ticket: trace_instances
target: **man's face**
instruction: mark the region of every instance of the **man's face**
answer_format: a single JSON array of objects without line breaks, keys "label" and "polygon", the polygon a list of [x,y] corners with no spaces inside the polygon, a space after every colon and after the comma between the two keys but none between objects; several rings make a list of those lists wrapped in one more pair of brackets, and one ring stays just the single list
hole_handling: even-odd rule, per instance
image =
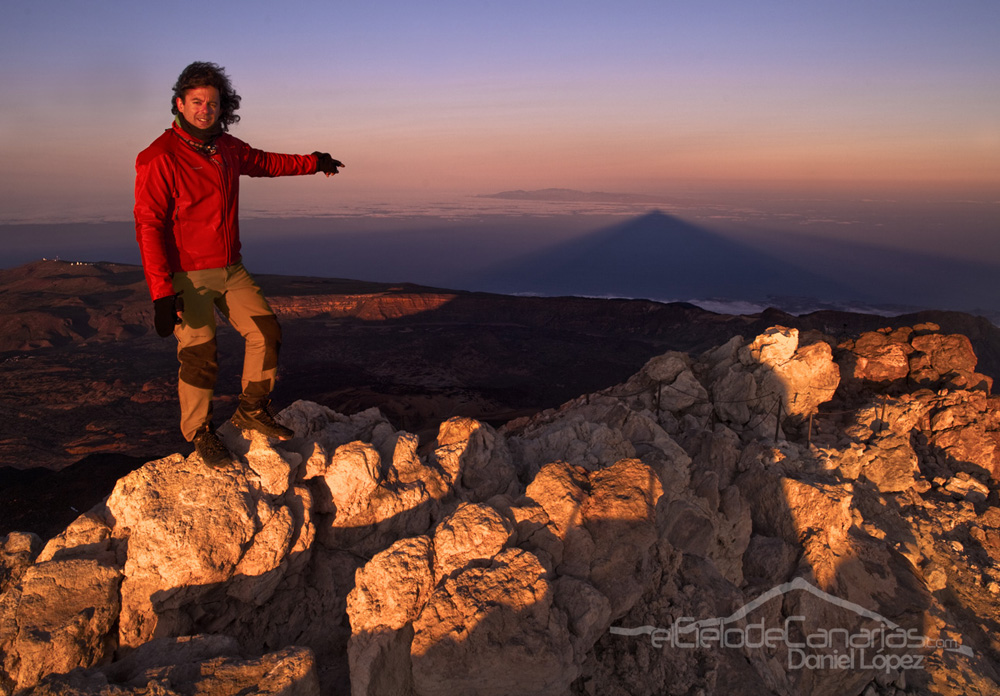
[{"label": "man's face", "polygon": [[185,120],[191,125],[200,129],[208,129],[215,125],[219,115],[220,99],[218,90],[213,86],[192,88],[186,91],[183,100],[177,97],[176,102],[177,109]]}]

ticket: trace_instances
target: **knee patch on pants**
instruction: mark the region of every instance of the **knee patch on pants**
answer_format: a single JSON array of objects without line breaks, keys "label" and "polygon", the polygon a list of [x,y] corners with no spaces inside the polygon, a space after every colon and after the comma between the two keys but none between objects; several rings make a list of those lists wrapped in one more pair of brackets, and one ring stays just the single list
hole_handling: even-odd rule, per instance
[{"label": "knee patch on pants", "polygon": [[217,351],[217,342],[214,338],[207,342],[185,347],[179,350],[178,355],[180,366],[179,376],[180,380],[192,386],[202,389],[210,389],[214,388],[218,372]]},{"label": "knee patch on pants", "polygon": [[278,365],[278,356],[280,351],[281,341],[281,330],[279,324],[275,315],[271,314],[269,315],[255,316],[251,318],[264,338],[265,346],[265,351],[263,359],[262,370],[264,371],[276,369]]}]

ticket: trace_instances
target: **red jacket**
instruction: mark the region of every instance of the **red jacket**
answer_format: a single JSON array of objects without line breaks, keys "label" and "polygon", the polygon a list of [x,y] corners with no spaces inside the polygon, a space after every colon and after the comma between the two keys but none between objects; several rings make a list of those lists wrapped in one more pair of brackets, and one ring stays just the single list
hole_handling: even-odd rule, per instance
[{"label": "red jacket", "polygon": [[224,132],[215,142],[216,152],[210,156],[196,150],[189,142],[196,142],[176,123],[137,156],[134,213],[137,239],[147,282],[153,300],[174,294],[171,278],[173,272],[220,268],[239,262],[240,246],[238,217],[239,175],[266,177],[314,174],[317,168],[317,158],[312,155],[290,155],[270,153],[252,148],[246,143]]}]

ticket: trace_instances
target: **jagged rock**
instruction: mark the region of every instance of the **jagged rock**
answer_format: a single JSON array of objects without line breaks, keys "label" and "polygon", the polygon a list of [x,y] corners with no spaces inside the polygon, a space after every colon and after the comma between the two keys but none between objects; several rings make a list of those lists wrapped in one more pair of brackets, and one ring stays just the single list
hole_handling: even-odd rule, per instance
[{"label": "jagged rock", "polygon": [[[410,434],[395,432],[378,413],[364,412],[361,429],[334,418],[334,431],[304,446],[305,470],[301,475],[313,484],[318,512],[329,516],[328,521],[317,530],[322,541],[328,547],[358,546],[358,550],[367,553],[376,552],[400,537],[425,530],[439,501],[448,491],[444,473],[437,467],[422,468],[416,456],[416,442]],[[375,444],[354,440],[338,444],[340,440],[358,434],[363,429],[370,430]],[[290,407],[305,413],[316,407],[300,402]],[[305,425],[306,432],[316,426]]]},{"label": "jagged rock", "polygon": [[123,659],[94,671],[104,674],[110,683],[136,683],[143,675],[176,666],[187,665],[197,665],[218,658],[240,658],[240,648],[233,638],[222,635],[200,634],[173,638],[158,638],[142,645],[129,653]]},{"label": "jagged rock", "polygon": [[287,648],[256,658],[247,659],[241,656],[236,642],[221,636],[193,636],[174,639],[156,639],[134,651],[125,659],[107,668],[87,671],[79,670],[46,678],[31,692],[35,696],[117,696],[209,694],[216,696],[320,696],[313,655],[307,649]]},{"label": "jagged rock", "polygon": [[715,475],[718,487],[731,485],[737,472],[741,454],[739,437],[734,431],[719,422],[711,430],[697,429],[682,441],[684,447],[690,454],[690,465],[692,469]]},{"label": "jagged rock", "polygon": [[[215,620],[223,623],[234,618],[234,611],[218,594],[226,595],[228,583],[238,577],[259,577],[276,570],[290,546],[293,533],[290,514],[265,496],[244,468],[231,467],[221,471],[209,470],[195,455],[185,460],[178,456],[152,462],[120,480],[107,502],[108,516],[113,523],[115,536],[127,545],[128,557],[124,564],[119,639],[123,647],[136,647],[159,635],[183,635],[192,631],[197,616],[208,606]],[[255,546],[262,551],[248,554]]]},{"label": "jagged rock", "polygon": [[349,652],[353,694],[406,693],[411,687],[410,645],[413,635],[411,625],[427,602],[434,587],[430,537],[422,536],[398,541],[375,557],[356,573],[355,585],[347,599],[347,611],[350,618],[351,632]]},{"label": "jagged rock", "polygon": [[986,485],[967,475],[963,477],[961,475],[947,481],[941,488],[956,497],[979,503],[985,503],[989,495],[990,491]]},{"label": "jagged rock", "polygon": [[[735,363],[712,384],[712,400],[716,413],[721,421],[741,430],[751,425],[753,417],[762,413],[769,415],[777,410],[776,406],[781,395],[771,393],[758,395],[758,384],[751,373],[745,371],[742,365]],[[770,432],[770,423],[765,424],[763,418],[757,418],[757,427],[765,425]],[[760,402],[765,399],[768,403],[762,407]]]},{"label": "jagged rock", "polygon": [[887,386],[905,380],[920,387],[978,390],[989,392],[993,386],[990,378],[974,371],[978,362],[968,337],[960,334],[944,335],[937,333],[939,327],[929,324],[910,328],[906,327],[864,333],[859,338],[842,343],[840,347],[846,354],[842,361],[846,375],[853,380],[880,383]]},{"label": "jagged rock", "polygon": [[434,556],[434,578],[436,582],[456,571],[464,568],[475,561],[489,561],[506,546],[513,530],[511,524],[495,510],[488,505],[478,504],[462,504],[450,515],[438,525],[434,532],[433,540]]},{"label": "jagged rock", "polygon": [[554,583],[555,606],[567,616],[567,626],[570,632],[570,640],[574,650],[576,664],[582,664],[585,660],[588,652],[607,629],[612,618],[612,607],[609,599],[591,584],[574,577],[566,575],[557,578]]},{"label": "jagged rock", "polygon": [[[693,372],[693,362],[688,355],[676,352],[671,352],[652,358],[641,370],[624,384],[604,392],[628,400],[633,407],[639,406],[654,413],[659,418],[666,414],[673,414],[694,410],[700,412],[711,411],[708,392]],[[698,406],[707,407],[698,410]]]},{"label": "jagged rock", "polygon": [[[7,579],[0,595],[0,695],[34,685],[34,694],[402,694],[659,694],[663,693],[856,694],[906,685],[914,693],[991,692],[999,685],[996,638],[979,627],[1000,622],[995,593],[1000,591],[1000,519],[997,506],[999,412],[962,341],[936,335],[927,326],[863,336],[831,353],[830,340],[777,327],[748,342],[738,337],[695,358],[674,352],[652,360],[627,382],[496,429],[465,417],[444,421],[434,443],[398,430],[375,409],[348,416],[302,401],[278,415],[297,435],[283,444],[226,426],[219,431],[241,462],[219,471],[178,455],[149,463],[120,480],[112,495],[43,546],[29,535],[9,535],[0,547],[0,568]],[[870,630],[874,616],[927,639],[958,638],[967,650],[929,650],[923,670],[792,669],[793,644],[689,647],[654,645],[655,627],[724,619],[746,611],[727,625]],[[801,656],[822,657],[823,647],[811,645]],[[817,420],[817,438],[803,423],[808,415]]]},{"label": "jagged rock", "polygon": [[850,369],[846,372],[852,379],[883,383],[904,379],[909,375],[909,356],[915,351],[908,341],[913,329],[906,328],[890,332],[867,332],[850,344],[849,350],[854,360],[849,361]]},{"label": "jagged rock", "polygon": [[[506,509],[517,525],[487,504],[463,504],[437,526],[431,538],[421,537],[397,543],[359,571],[348,609],[354,630],[350,650],[355,693],[385,693],[409,685],[409,680],[392,680],[384,674],[386,665],[407,665],[403,649],[409,644],[414,693],[549,693],[567,688],[575,677],[574,656],[582,656],[605,630],[612,615],[626,610],[657,578],[649,553],[657,538],[653,510],[662,491],[655,473],[641,462],[627,460],[593,473],[563,462],[546,465],[528,488],[525,497]],[[507,546],[515,538],[537,553]],[[436,586],[433,595],[426,597],[428,588]]]},{"label": "jagged rock", "polygon": [[448,485],[457,486],[466,500],[484,500],[495,495],[512,494],[518,489],[516,475],[506,443],[490,426],[468,418],[452,418],[441,425],[434,454],[435,460],[448,477]]},{"label": "jagged rock", "polygon": [[37,558],[42,548],[42,540],[36,535],[32,533],[13,532],[0,539],[0,595],[21,578],[26,570]]},{"label": "jagged rock", "polygon": [[659,479],[650,467],[635,459],[627,459],[592,474],[589,478],[589,494],[582,509],[582,523],[595,545],[588,575],[588,580],[610,600],[612,618],[619,616],[636,602],[648,588],[659,581],[658,569],[655,565],[655,547],[658,537],[655,521],[655,510],[663,491]]},{"label": "jagged rock", "polygon": [[909,360],[910,376],[913,381],[922,386],[944,382],[950,388],[991,390],[992,380],[985,376],[974,372],[978,361],[967,336],[957,335],[943,336],[939,334],[929,334],[914,337],[911,342],[914,351]]},{"label": "jagged rock", "polygon": [[751,537],[744,554],[743,572],[746,578],[755,584],[770,587],[776,586],[788,580],[797,566],[800,553],[799,548],[780,538],[756,534]]},{"label": "jagged rock", "polygon": [[759,467],[740,476],[737,483],[745,498],[756,502],[752,509],[753,529],[761,534],[782,539],[787,543],[803,550],[803,559],[809,563],[812,575],[825,586],[836,573],[836,558],[847,549],[847,534],[854,521],[851,509],[853,491],[849,484],[834,482],[815,477],[784,477]]},{"label": "jagged rock", "polygon": [[246,659],[227,657],[220,657],[193,664],[172,662],[164,667],[149,669],[128,681],[130,685],[148,688],[156,682],[189,685],[194,693],[207,693],[228,696],[258,695],[263,696],[318,696],[320,692],[312,654],[308,649],[288,647],[258,658]]},{"label": "jagged rock", "polygon": [[384,479],[380,455],[376,449],[367,443],[357,441],[338,446],[322,473],[325,485],[323,492],[327,494],[318,500],[318,512],[339,515],[342,520],[351,520],[364,512],[367,508],[380,483]]},{"label": "jagged rock", "polygon": [[112,544],[112,530],[102,516],[93,510],[83,514],[75,520],[64,530],[46,543],[37,557],[38,562],[53,560],[66,560],[72,558],[92,558],[108,565],[117,565],[117,554]]},{"label": "jagged rock", "polygon": [[538,508],[542,512],[536,519],[542,524],[528,533],[521,531],[522,541],[531,550],[541,549],[546,552],[559,573],[587,577],[595,546],[592,536],[582,525],[582,509],[589,492],[589,482],[586,469],[563,462],[554,462],[543,467],[527,488],[526,495],[529,509]]},{"label": "jagged rock", "polygon": [[910,443],[909,438],[891,433],[887,433],[874,439],[860,458],[860,469],[859,474],[872,483],[882,492],[898,492],[908,490],[917,485],[921,476],[918,457]]},{"label": "jagged rock", "polygon": [[681,552],[712,560],[720,574],[735,585],[742,585],[744,581],[744,554],[751,539],[752,527],[750,508],[737,486],[727,486],[720,493],[714,472],[706,472],[707,476],[702,480],[708,483],[712,494],[707,498],[695,490],[695,495],[673,500],[664,508],[659,526],[662,537],[675,549]]},{"label": "jagged rock", "polygon": [[414,693],[420,696],[475,694],[548,694],[564,692],[577,676],[573,656],[573,644],[565,616],[554,603],[554,589],[547,577],[548,572],[536,556],[522,549],[512,548],[499,552],[488,567],[470,567],[440,584],[415,622],[411,653]]},{"label": "jagged rock", "polygon": [[939,471],[951,473],[964,472],[1000,478],[1000,442],[996,436],[998,428],[996,402],[994,398],[985,398],[979,393],[959,392],[958,395],[950,394],[931,400],[928,405],[930,416],[930,432],[925,435],[928,458]]},{"label": "jagged rock", "polygon": [[601,407],[617,409],[622,407],[616,402],[602,401],[585,406],[566,409],[563,413],[552,414],[552,420],[537,419],[514,435],[509,445],[520,470],[528,470],[528,477],[532,478],[537,474],[540,464],[556,461],[563,461],[591,470],[610,464],[621,459],[635,456],[635,447],[622,433],[600,421],[591,419]]},{"label": "jagged rock", "polygon": [[348,597],[348,611],[355,634],[374,631],[380,628],[397,630],[414,620],[426,602],[435,584],[432,562],[431,538],[424,536],[399,540],[387,549],[377,555],[356,573],[355,586]]},{"label": "jagged rock", "polygon": [[109,659],[115,643],[112,631],[119,613],[119,586],[122,577],[119,570],[88,559],[38,562],[27,569],[14,591],[8,591],[0,604],[0,645],[4,652],[3,669],[10,679],[21,688],[32,687],[48,674],[68,672],[78,667],[87,667]]},{"label": "jagged rock", "polygon": [[777,437],[782,420],[789,416],[800,420],[816,412],[818,406],[832,399],[840,380],[839,367],[833,360],[831,347],[822,341],[800,346],[798,330],[778,326],[770,329],[745,346],[738,339],[702,355],[697,368],[709,384],[712,404],[719,420],[737,431],[756,438]]},{"label": "jagged rock", "polygon": [[[761,366],[755,372],[760,387],[767,392],[778,394],[781,398],[782,413],[792,416],[804,417],[814,413],[819,405],[831,400],[839,384],[840,378],[839,366],[833,361],[832,350],[828,343],[822,341],[800,346],[798,330],[781,327],[774,327],[755,339],[744,349],[752,362]],[[741,361],[747,361],[741,354]]]}]

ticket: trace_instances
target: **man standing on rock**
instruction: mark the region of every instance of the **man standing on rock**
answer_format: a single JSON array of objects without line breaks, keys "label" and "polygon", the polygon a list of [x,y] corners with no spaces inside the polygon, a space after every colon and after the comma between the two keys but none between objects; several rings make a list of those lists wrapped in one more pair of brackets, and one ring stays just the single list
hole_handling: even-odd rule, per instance
[{"label": "man standing on rock", "polygon": [[343,164],[324,152],[307,155],[277,154],[258,150],[227,133],[229,126],[239,121],[240,98],[223,69],[214,63],[195,62],[185,68],[173,88],[172,113],[176,116],[174,124],[137,156],[134,217],[143,266],[154,306],[154,324],[160,336],[176,335],[180,365],[178,385],[182,433],[209,466],[222,467],[232,463],[232,455],[216,435],[212,420],[212,399],[218,370],[215,312],[216,308],[246,340],[241,394],[232,423],[280,439],[289,439],[294,433],[276,421],[270,408],[270,394],[275,382],[281,337],[278,321],[261,291],[241,262],[238,215],[239,175],[270,177],[322,173],[333,176]]}]

